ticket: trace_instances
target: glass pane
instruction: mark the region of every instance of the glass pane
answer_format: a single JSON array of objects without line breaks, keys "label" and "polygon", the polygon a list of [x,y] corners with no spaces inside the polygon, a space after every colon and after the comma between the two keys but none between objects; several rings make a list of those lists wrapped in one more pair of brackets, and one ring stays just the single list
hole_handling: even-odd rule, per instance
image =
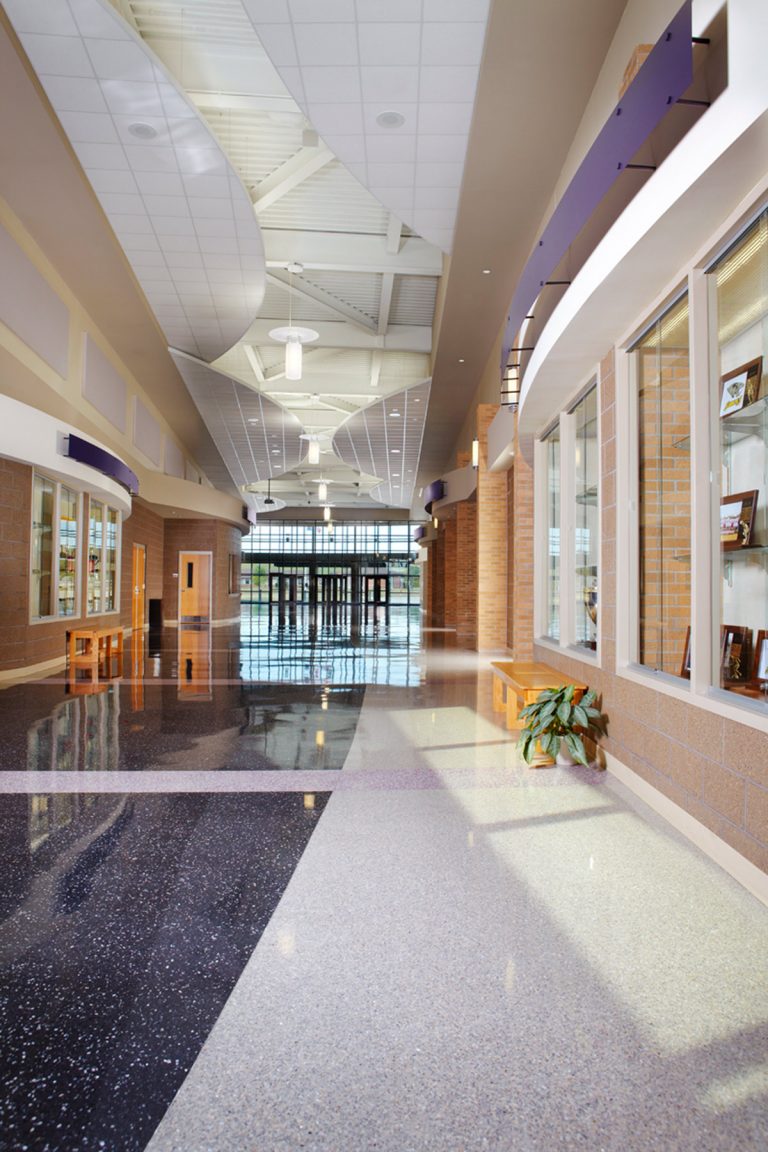
[{"label": "glass pane", "polygon": [[59,562],[58,585],[58,615],[67,617],[76,615],[77,583],[78,507],[78,494],[66,488],[62,488],[60,494],[59,517]]},{"label": "glass pane", "polygon": [[558,426],[545,441],[547,452],[547,565],[546,635],[553,639],[559,639],[560,635],[560,431]]},{"label": "glass pane", "polygon": [[88,556],[87,599],[87,614],[99,614],[102,610],[102,562],[103,540],[103,505],[97,501],[91,500],[89,516]]},{"label": "glass pane", "polygon": [[594,387],[575,408],[575,514],[574,518],[575,536],[575,643],[590,649],[596,649],[598,580],[598,500],[599,454],[597,431],[597,391]]},{"label": "glass pane", "polygon": [[663,315],[634,349],[638,392],[639,606],[637,661],[644,666],[674,675],[683,675],[690,622],[690,519],[691,507],[688,303],[686,296]]},{"label": "glass pane", "polygon": [[53,613],[53,534],[55,485],[43,477],[35,476],[33,495],[32,524],[32,570],[31,593],[31,613],[33,618],[50,617]]},{"label": "glass pane", "polygon": [[768,442],[768,379],[764,374],[768,349],[768,218],[764,214],[715,269],[717,303],[720,386],[718,414],[721,450],[720,471],[720,633],[714,682],[734,693],[768,701]]},{"label": "glass pane", "polygon": [[113,611],[116,607],[117,575],[118,539],[119,522],[118,513],[113,509],[107,508],[107,526],[104,581],[104,611]]}]

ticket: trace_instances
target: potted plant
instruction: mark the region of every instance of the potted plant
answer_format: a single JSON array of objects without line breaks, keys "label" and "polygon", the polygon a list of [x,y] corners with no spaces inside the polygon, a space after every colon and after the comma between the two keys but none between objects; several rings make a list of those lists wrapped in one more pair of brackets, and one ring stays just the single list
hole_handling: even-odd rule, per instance
[{"label": "potted plant", "polygon": [[520,718],[525,721],[519,743],[519,748],[526,763],[538,766],[554,763],[562,744],[574,761],[585,766],[589,765],[582,736],[602,730],[603,718],[599,710],[594,707],[597,692],[588,688],[581,697],[575,685],[571,684],[560,688],[544,689],[534,702],[520,711]]}]

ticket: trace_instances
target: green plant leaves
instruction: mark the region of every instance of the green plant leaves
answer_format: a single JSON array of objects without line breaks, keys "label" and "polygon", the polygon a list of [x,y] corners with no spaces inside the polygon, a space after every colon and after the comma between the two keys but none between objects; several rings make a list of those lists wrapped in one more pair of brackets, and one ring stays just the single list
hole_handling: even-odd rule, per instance
[{"label": "green plant leaves", "polygon": [[569,733],[564,736],[564,742],[571,756],[579,763],[588,766],[588,762],[584,745],[582,739],[574,733]]},{"label": "green plant leaves", "polygon": [[546,755],[556,757],[562,739],[572,758],[578,763],[588,766],[589,762],[580,732],[587,734],[604,729],[604,718],[599,710],[593,706],[597,696],[595,690],[587,689],[577,704],[573,702],[577,689],[573,683],[557,689],[544,689],[535,701],[521,710],[519,716],[525,723],[521,733],[519,748],[525,762],[530,764],[536,752],[537,740]]}]

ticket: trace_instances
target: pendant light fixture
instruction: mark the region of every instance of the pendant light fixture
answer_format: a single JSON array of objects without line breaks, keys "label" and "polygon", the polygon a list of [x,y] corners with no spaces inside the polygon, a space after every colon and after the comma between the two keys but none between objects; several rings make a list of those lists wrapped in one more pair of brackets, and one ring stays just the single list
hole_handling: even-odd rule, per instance
[{"label": "pendant light fixture", "polygon": [[323,516],[325,523],[329,522],[331,518],[331,509],[329,505],[325,505],[323,512]]},{"label": "pendant light fixture", "polygon": [[325,437],[312,433],[301,433],[299,439],[307,442],[307,452],[306,461],[311,465],[316,465],[320,463],[320,443]]},{"label": "pendant light fixture", "polygon": [[328,492],[327,483],[325,480],[320,480],[318,483],[318,501],[323,504],[327,499]]},{"label": "pendant light fixture", "polygon": [[302,377],[302,362],[303,354],[302,349],[304,344],[313,342],[319,338],[319,333],[312,329],[293,325],[292,318],[292,308],[293,290],[292,281],[294,273],[299,273],[303,271],[303,265],[293,262],[286,265],[289,276],[288,288],[289,298],[289,312],[288,325],[270,330],[269,334],[270,338],[285,345],[285,378],[290,381],[300,381]]}]

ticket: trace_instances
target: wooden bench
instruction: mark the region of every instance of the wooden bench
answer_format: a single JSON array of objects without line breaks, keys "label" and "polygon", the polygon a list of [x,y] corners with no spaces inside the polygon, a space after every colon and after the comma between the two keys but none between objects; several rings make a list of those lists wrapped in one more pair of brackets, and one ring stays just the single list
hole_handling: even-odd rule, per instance
[{"label": "wooden bench", "polygon": [[[113,655],[122,659],[124,630],[122,626],[116,626],[96,629],[90,628],[71,629],[68,634],[69,658],[70,666],[83,665],[97,665],[102,656],[111,661]],[[83,645],[82,649],[78,649],[79,642]]]},{"label": "wooden bench", "polygon": [[521,730],[525,722],[519,719],[519,713],[522,708],[535,701],[543,690],[551,688],[557,689],[571,684],[575,686],[574,700],[578,702],[588,686],[578,683],[545,664],[537,662],[492,661],[493,681],[493,710],[499,712],[506,712],[506,727],[510,730]]}]

